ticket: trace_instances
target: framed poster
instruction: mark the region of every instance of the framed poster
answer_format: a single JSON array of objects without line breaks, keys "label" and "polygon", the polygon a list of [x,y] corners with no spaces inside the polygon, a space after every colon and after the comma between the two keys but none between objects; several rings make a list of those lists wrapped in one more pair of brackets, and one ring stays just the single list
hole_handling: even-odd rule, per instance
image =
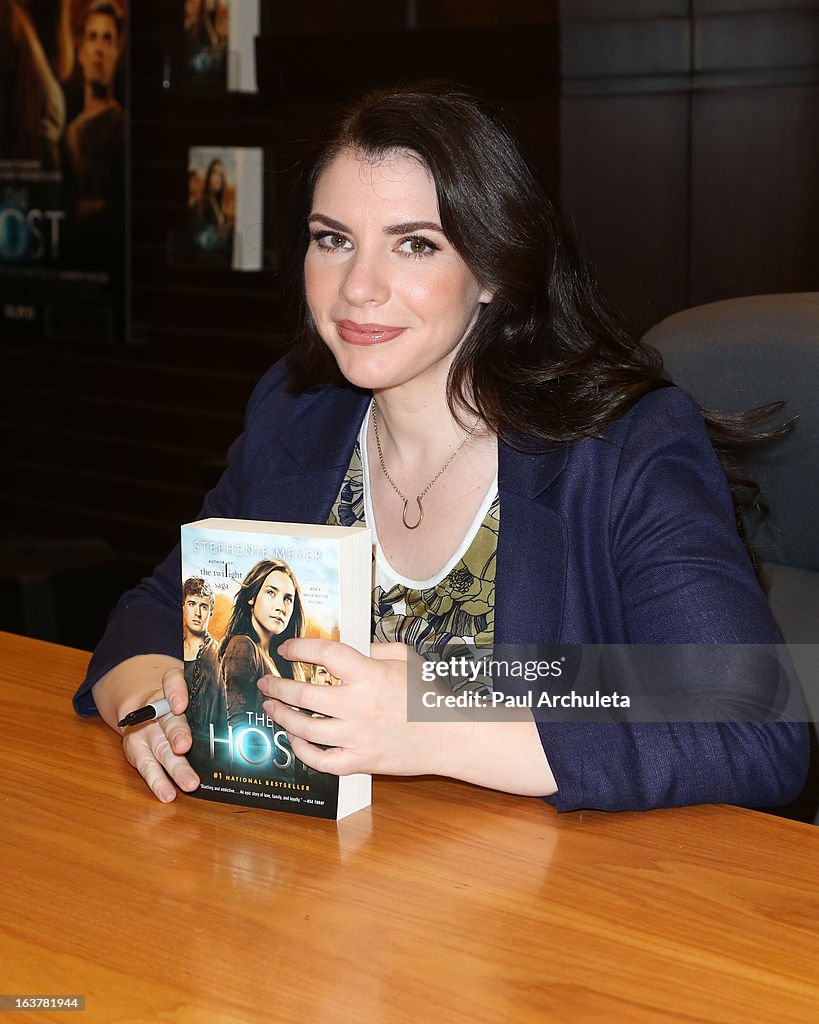
[{"label": "framed poster", "polygon": [[128,214],[127,0],[0,0],[0,330],[60,340],[113,341],[126,337]]}]

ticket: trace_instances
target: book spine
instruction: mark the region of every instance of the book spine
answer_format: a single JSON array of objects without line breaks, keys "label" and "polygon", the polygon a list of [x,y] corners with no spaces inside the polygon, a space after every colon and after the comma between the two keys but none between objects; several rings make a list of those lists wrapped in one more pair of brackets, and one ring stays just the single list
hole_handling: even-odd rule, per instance
[{"label": "book spine", "polygon": [[262,269],[263,261],[263,151],[258,148],[236,149],[236,217],[233,240],[232,267],[237,270],[253,271]]},{"label": "book spine", "polygon": [[255,94],[258,90],[257,85],[255,53],[255,39],[260,30],[259,0],[233,0],[229,10],[227,84],[228,90]]}]

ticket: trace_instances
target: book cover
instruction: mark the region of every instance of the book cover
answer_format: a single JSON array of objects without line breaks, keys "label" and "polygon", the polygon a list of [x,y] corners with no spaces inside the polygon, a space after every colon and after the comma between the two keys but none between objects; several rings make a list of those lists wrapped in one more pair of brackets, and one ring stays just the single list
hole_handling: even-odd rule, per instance
[{"label": "book cover", "polygon": [[322,666],[292,663],[277,654],[279,645],[294,635],[339,640],[365,653],[369,651],[372,566],[372,539],[368,529],[220,519],[207,519],[181,527],[183,637],[185,674],[189,692],[188,718],[194,740],[189,759],[203,782],[194,795],[201,798],[338,820],[371,803],[371,777],[363,775],[339,777],[312,770],[295,757],[283,730],[265,714],[257,680],[268,673],[321,685],[342,685]]},{"label": "book cover", "polygon": [[261,270],[263,262],[263,152],[261,148],[227,147],[190,147],[188,164],[188,213],[190,256],[194,262],[243,271]]},{"label": "book cover", "polygon": [[256,93],[255,39],[259,31],[259,0],[186,0],[184,11],[184,63],[186,80],[191,87],[207,90],[227,90]]}]

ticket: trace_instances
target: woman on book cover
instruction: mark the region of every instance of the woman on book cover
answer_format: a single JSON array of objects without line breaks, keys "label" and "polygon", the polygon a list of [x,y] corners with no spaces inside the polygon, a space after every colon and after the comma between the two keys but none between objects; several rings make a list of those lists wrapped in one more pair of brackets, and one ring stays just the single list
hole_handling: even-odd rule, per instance
[{"label": "woman on book cover", "polygon": [[[754,645],[777,645],[780,637],[740,535],[728,480],[710,441],[749,436],[761,416],[707,414],[665,378],[659,354],[628,337],[609,310],[502,114],[459,86],[434,82],[369,93],[350,108],[316,155],[303,179],[298,235],[291,244],[302,311],[290,354],[265,375],[249,402],[244,433],[201,515],[294,522],[367,522],[376,536],[373,639],[369,657],[330,640],[295,637],[277,645],[278,658],[325,666],[343,685],[322,687],[289,679],[279,666],[257,681],[265,711],[289,733],[294,754],[311,769],[337,774],[443,775],[515,794],[543,797],[559,809],[623,810],[706,802],[768,806],[789,801],[804,783],[808,748],[805,722],[776,711],[761,663],[745,672]],[[532,645],[661,645],[724,654],[724,669],[688,679],[709,695],[708,714],[683,720],[502,719],[415,720],[407,704],[421,699],[421,659],[471,641],[521,653]],[[186,692],[176,653],[179,574],[176,554],[116,610],[76,701],[85,714],[98,708],[109,722],[164,692],[176,713],[124,740],[127,753],[161,801],[199,784],[187,761]],[[151,629],[134,639],[128,612],[135,602],[150,610]],[[165,657],[150,686],[134,669],[143,653]],[[667,675],[653,672],[651,684],[661,692]]]},{"label": "woman on book cover", "polygon": [[[287,563],[277,560],[261,560],[254,565],[243,581],[235,597],[233,610],[220,646],[221,680],[227,714],[227,724],[235,730],[252,725],[267,716],[263,706],[264,698],[257,686],[258,680],[267,674],[300,680],[306,678],[301,665],[287,660],[279,655],[277,648],[289,638],[304,636],[305,616],[300,588],[295,575]],[[282,769],[293,774],[294,760],[291,754],[290,763]],[[279,743],[286,746],[286,740],[281,736]]]},{"label": "woman on book cover", "polygon": [[207,75],[215,78],[224,77],[226,65],[227,33],[227,4],[218,0],[186,0],[184,11],[184,25],[185,45],[188,67],[191,72],[197,75]]},{"label": "woman on book cover", "polygon": [[224,161],[215,157],[209,163],[200,194],[192,203],[189,183],[189,208],[192,239],[196,247],[207,252],[232,252],[233,229],[235,221],[235,199],[233,187],[228,182]]}]

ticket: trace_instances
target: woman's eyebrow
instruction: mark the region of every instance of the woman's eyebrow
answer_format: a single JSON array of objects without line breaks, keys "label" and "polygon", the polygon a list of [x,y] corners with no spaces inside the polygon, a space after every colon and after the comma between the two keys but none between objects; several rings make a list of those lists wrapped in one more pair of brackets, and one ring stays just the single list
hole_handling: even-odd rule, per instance
[{"label": "woman's eyebrow", "polygon": [[427,221],[412,221],[388,226],[384,228],[384,234],[397,235],[407,234],[421,230],[432,230],[444,234],[441,226],[435,222]]},{"label": "woman's eyebrow", "polygon": [[[400,235],[412,233],[421,230],[432,230],[443,234],[443,229],[438,223],[430,221],[411,221],[387,226],[382,230],[388,235]],[[351,229],[342,223],[319,212],[310,213],[308,222],[319,221],[336,231],[348,234]]]},{"label": "woman's eyebrow", "polygon": [[308,219],[308,223],[315,221],[319,221],[331,228],[339,232],[348,233],[350,229],[345,225],[319,212],[314,212],[309,215]]}]

